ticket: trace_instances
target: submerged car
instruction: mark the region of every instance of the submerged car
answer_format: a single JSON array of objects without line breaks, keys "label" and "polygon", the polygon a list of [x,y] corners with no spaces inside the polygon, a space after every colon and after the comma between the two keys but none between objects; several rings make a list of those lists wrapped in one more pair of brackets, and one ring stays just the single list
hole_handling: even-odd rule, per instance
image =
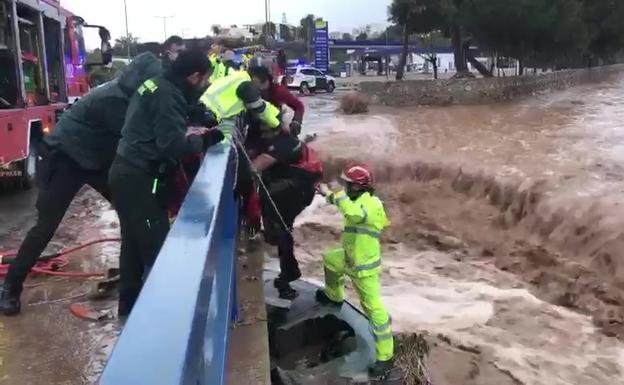
[{"label": "submerged car", "polygon": [[271,377],[273,385],[353,385],[357,384],[396,385],[403,384],[403,373],[398,367],[394,369],[383,379],[369,378],[368,367],[375,362],[375,345],[368,318],[347,301],[340,307],[319,304],[314,297],[318,287],[305,281],[296,281],[291,284],[300,295],[292,301],[278,299],[278,291],[273,286],[273,280],[278,274],[271,272],[265,272],[264,276],[271,362]]}]

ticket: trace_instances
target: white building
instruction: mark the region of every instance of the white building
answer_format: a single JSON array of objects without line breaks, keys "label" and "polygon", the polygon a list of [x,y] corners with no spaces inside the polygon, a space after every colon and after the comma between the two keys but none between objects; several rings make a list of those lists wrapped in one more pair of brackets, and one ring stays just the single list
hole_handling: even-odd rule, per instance
[{"label": "white building", "polygon": [[341,32],[330,32],[329,34],[329,38],[331,39],[338,40],[342,39],[342,36],[345,34]]},{"label": "white building", "polygon": [[[437,53],[438,69],[439,72],[456,72],[454,57],[454,53]],[[411,56],[412,62],[417,70],[422,70],[426,72],[429,72],[433,70],[431,65],[432,64],[425,60],[426,55],[422,55],[412,53]],[[488,67],[489,59],[485,57],[477,57],[476,59],[487,67]],[[468,64],[468,69],[471,71],[476,71],[469,62]]]}]

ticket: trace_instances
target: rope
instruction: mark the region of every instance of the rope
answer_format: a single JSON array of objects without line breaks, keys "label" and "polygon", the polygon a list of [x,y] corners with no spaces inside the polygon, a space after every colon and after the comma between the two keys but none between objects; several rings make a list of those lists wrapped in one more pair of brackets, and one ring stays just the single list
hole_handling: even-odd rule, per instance
[{"label": "rope", "polygon": [[[281,213],[272,197],[261,176],[253,167],[253,162],[249,156],[244,146],[244,142],[242,138],[242,135],[237,126],[236,126],[232,133],[233,143],[239,148],[241,152],[244,156],[248,163],[253,176],[254,176],[259,185],[264,191],[272,207],[277,214],[283,228],[292,236],[292,230],[286,223]],[[238,159],[238,152],[236,151],[236,156]]]}]

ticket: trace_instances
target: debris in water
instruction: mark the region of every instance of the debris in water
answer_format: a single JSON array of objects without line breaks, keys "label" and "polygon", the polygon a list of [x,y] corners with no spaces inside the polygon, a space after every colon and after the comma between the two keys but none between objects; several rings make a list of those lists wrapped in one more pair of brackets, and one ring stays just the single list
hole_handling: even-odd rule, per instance
[{"label": "debris in water", "polygon": [[429,346],[423,335],[414,333],[415,334],[400,334],[395,336],[395,341],[396,363],[403,371],[404,375],[404,385],[429,385],[431,384],[426,362],[427,357],[429,353]]},{"label": "debris in water", "polygon": [[341,97],[340,103],[340,110],[346,114],[359,114],[368,112],[368,106],[369,102],[367,97],[361,93],[355,92],[350,92]]}]

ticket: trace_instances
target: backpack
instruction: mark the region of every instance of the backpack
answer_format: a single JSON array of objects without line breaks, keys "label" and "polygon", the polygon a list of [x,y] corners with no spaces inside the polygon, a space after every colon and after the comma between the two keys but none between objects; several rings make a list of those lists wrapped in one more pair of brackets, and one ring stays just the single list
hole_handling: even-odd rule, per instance
[{"label": "backpack", "polygon": [[306,143],[301,142],[302,148],[302,155],[300,160],[292,166],[303,170],[310,174],[313,178],[315,183],[320,182],[323,174],[323,170],[322,163],[319,158],[315,150],[311,149]]}]

